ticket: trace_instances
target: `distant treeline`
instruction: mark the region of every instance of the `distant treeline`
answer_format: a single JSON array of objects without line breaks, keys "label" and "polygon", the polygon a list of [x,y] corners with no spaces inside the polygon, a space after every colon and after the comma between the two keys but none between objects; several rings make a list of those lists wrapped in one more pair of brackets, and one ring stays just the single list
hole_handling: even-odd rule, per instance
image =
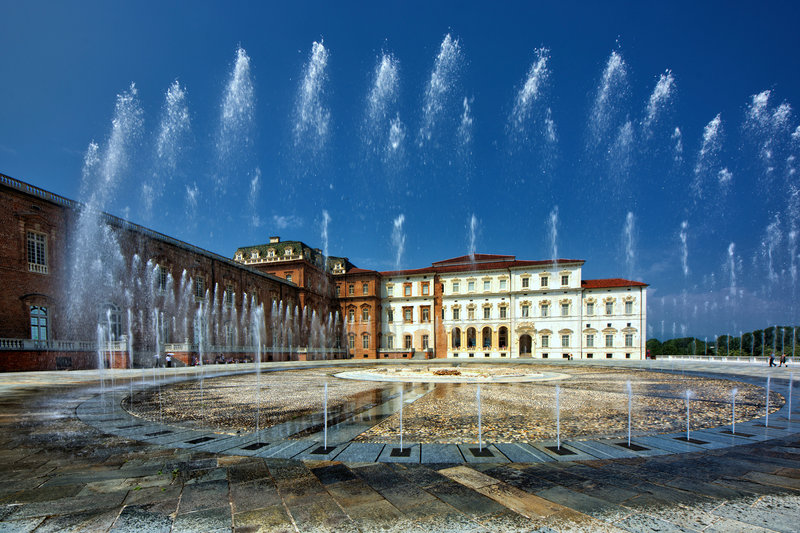
[{"label": "distant treeline", "polygon": [[778,353],[785,353],[789,355],[800,353],[797,344],[800,339],[800,327],[794,326],[774,326],[761,330],[745,333],[741,336],[735,336],[723,335],[707,342],[703,340],[691,337],[673,339],[662,342],[657,339],[649,339],[646,346],[652,355],[728,355],[732,356],[767,355],[774,351]]}]

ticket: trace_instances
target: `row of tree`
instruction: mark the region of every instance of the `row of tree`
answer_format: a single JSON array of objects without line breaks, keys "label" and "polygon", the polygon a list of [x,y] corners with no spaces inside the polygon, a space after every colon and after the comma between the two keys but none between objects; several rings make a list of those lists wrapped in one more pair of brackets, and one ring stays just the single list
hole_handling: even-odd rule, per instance
[{"label": "row of tree", "polygon": [[687,337],[667,340],[662,342],[657,339],[649,339],[646,345],[649,352],[653,355],[689,355],[756,356],[767,355],[771,353],[793,355],[798,352],[800,337],[800,326],[773,326],[768,328],[745,333],[739,336],[722,335],[710,340],[699,339],[692,337]]}]

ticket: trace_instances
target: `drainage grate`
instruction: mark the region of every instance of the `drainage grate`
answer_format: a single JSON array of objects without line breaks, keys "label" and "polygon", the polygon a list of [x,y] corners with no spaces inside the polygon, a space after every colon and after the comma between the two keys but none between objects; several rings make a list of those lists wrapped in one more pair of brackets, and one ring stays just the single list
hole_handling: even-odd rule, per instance
[{"label": "drainage grate", "polygon": [[172,431],[170,430],[163,430],[161,431],[155,432],[146,434],[144,435],[149,437],[163,435],[172,433]]},{"label": "drainage grate", "polygon": [[478,457],[494,457],[494,454],[486,447],[482,448],[484,449],[478,448],[469,448],[469,449],[473,456]]},{"label": "drainage grate", "polygon": [[569,449],[564,446],[559,447],[557,446],[546,446],[545,448],[556,454],[560,456],[571,455],[576,455],[576,452]]},{"label": "drainage grate", "polygon": [[246,446],[241,447],[241,449],[251,451],[257,450],[261,448],[269,445],[269,443],[261,442],[256,442],[258,443],[253,443]]},{"label": "drainage grate", "polygon": [[692,444],[703,445],[708,444],[708,442],[699,440],[692,438],[686,439],[688,438],[682,437],[674,437],[674,439],[683,442],[688,442]]},{"label": "drainage grate", "polygon": [[722,433],[735,436],[746,437],[752,437],[753,435],[751,434],[740,432],[733,433],[731,430],[723,430],[719,432]]},{"label": "drainage grate", "polygon": [[140,427],[144,424],[132,424],[134,425],[130,425],[117,427],[117,429],[121,430],[125,429],[129,429],[139,427]]},{"label": "drainage grate", "polygon": [[198,444],[214,440],[214,437],[213,437],[203,436],[205,437],[201,437],[187,441],[186,442],[186,443],[193,444]]},{"label": "drainage grate", "polygon": [[320,446],[309,453],[319,455],[326,455],[330,453],[336,449],[336,447],[334,446],[324,447],[326,446]]},{"label": "drainage grate", "polygon": [[390,453],[391,458],[392,457],[410,457],[411,452],[411,448],[410,447],[408,448],[393,448]]},{"label": "drainage grate", "polygon": [[649,448],[635,444],[633,443],[629,444],[626,442],[615,443],[619,446],[627,449],[633,451],[644,451],[649,450]]}]

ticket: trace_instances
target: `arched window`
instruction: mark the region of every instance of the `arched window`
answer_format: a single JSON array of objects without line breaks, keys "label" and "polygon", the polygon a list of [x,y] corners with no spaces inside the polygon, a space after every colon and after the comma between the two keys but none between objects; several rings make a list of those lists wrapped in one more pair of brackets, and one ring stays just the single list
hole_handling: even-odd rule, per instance
[{"label": "arched window", "polygon": [[108,335],[113,342],[120,339],[122,335],[122,319],[119,307],[111,303],[109,303],[104,305],[101,311],[99,319],[100,325],[104,327]]},{"label": "arched window", "polygon": [[506,327],[500,327],[498,331],[498,345],[501,350],[508,348],[508,331]]},{"label": "arched window", "polygon": [[460,349],[461,345],[461,332],[460,328],[455,327],[452,331],[452,348],[455,349]]},{"label": "arched window", "polygon": [[467,329],[467,348],[475,348],[476,346],[476,329],[471,327]]},{"label": "arched window", "polygon": [[525,355],[530,356],[532,352],[532,339],[530,335],[526,334],[520,336],[519,343],[519,353],[521,356]]},{"label": "arched window", "polygon": [[350,308],[347,312],[347,318],[348,322],[354,322],[355,310],[356,309]]},{"label": "arched window", "polygon": [[482,347],[485,349],[491,349],[492,345],[492,331],[490,327],[484,327],[482,330]]},{"label": "arched window", "polygon": [[31,306],[30,309],[31,333],[31,339],[36,340],[48,340],[48,308],[41,306]]}]

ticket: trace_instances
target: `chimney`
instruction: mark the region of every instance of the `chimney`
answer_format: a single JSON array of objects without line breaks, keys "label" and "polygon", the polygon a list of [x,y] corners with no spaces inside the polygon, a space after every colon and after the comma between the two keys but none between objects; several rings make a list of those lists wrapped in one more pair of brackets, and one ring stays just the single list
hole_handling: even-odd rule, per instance
[{"label": "chimney", "polygon": [[271,236],[269,239],[269,243],[272,244],[281,242],[280,241],[280,237],[278,236]]}]

